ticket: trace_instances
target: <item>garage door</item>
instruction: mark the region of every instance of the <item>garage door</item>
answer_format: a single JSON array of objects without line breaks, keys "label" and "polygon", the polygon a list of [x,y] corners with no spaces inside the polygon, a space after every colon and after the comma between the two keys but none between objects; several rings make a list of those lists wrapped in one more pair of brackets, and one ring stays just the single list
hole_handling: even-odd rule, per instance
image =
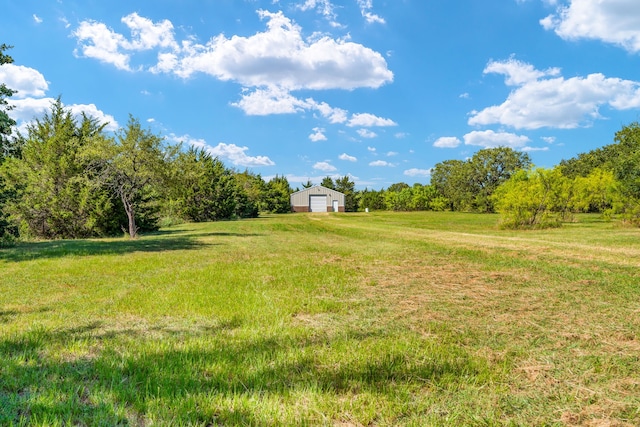
[{"label": "garage door", "polygon": [[315,195],[311,195],[310,198],[310,211],[313,212],[327,212],[327,202],[326,195],[320,195],[322,196]]}]

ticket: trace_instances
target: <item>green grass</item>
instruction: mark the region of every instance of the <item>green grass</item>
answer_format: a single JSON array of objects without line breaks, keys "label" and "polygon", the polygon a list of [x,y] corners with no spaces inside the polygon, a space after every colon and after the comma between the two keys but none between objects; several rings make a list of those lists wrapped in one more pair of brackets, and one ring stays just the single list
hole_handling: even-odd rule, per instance
[{"label": "green grass", "polygon": [[524,425],[640,426],[640,231],[586,215],[560,229],[517,232],[498,229],[496,216],[447,213],[370,213],[267,216],[253,220],[181,225],[136,240],[112,239],[26,243],[0,252],[0,425],[141,425],[327,425],[331,426],[394,425]]}]

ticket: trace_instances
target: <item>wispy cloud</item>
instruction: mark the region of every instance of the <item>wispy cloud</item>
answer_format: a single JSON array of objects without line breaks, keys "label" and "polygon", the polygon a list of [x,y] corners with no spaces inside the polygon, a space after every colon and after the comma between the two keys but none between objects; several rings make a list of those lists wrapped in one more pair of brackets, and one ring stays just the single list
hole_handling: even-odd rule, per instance
[{"label": "wispy cloud", "polygon": [[372,24],[373,23],[385,24],[386,23],[385,19],[371,12],[373,5],[373,0],[357,0],[362,15],[368,23]]},{"label": "wispy cloud", "polygon": [[378,135],[374,132],[371,131],[367,129],[358,129],[357,132],[362,138],[373,139],[371,138],[376,138]]},{"label": "wispy cloud", "polygon": [[411,169],[406,170],[402,173],[406,176],[415,177],[427,177],[431,175],[431,169],[427,169],[411,168]]}]

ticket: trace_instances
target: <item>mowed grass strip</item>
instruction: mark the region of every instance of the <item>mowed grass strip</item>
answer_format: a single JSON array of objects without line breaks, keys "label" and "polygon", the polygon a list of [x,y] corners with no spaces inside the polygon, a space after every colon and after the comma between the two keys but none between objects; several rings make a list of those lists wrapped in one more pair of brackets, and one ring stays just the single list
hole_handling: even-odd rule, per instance
[{"label": "mowed grass strip", "polygon": [[640,232],[587,216],[558,230],[523,232],[498,230],[496,216],[446,213],[372,213],[269,216],[245,221],[182,225],[131,241],[120,239],[38,242],[0,250],[0,425],[548,425],[640,425]]}]

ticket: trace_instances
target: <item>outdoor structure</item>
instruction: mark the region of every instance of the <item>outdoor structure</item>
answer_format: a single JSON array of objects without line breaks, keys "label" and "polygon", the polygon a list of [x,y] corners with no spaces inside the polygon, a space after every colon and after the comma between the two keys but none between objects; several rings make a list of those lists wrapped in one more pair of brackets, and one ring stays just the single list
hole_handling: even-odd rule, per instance
[{"label": "outdoor structure", "polygon": [[293,212],[345,212],[345,194],[319,185],[317,185],[291,194],[290,199],[291,207]]}]

